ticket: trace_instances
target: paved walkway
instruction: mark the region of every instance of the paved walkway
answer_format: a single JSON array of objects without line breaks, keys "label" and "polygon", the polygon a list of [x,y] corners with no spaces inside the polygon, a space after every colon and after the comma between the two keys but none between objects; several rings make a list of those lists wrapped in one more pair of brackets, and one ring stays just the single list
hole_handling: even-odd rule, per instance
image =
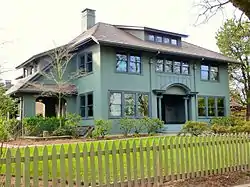
[{"label": "paved walkway", "polygon": [[244,184],[242,185],[238,185],[233,187],[250,187],[250,184]]}]

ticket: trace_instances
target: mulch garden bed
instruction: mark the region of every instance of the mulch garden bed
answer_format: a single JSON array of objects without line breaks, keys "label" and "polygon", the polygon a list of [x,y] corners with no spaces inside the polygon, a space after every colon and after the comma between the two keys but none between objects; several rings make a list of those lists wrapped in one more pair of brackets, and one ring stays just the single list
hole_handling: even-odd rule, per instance
[{"label": "mulch garden bed", "polygon": [[[250,183],[250,180],[249,173],[245,172],[237,171],[239,172],[232,172],[227,174],[210,176],[209,177],[205,177],[190,179],[164,183],[163,186],[166,187],[232,187],[237,185],[246,184]],[[0,185],[5,185],[5,177],[1,175],[0,180]],[[11,187],[13,186],[14,187],[15,182],[15,178],[13,176],[11,179]],[[39,179],[39,187],[41,186],[42,187],[43,185],[43,181]],[[24,187],[22,178],[20,187]],[[48,182],[50,187],[52,186],[52,182],[50,181]],[[31,187],[33,186],[32,184],[33,182],[31,178],[30,185]],[[143,185],[147,187],[147,184]],[[76,186],[75,183],[74,186]]]},{"label": "mulch garden bed", "polygon": [[[78,139],[72,138],[60,138],[56,139],[55,136],[53,139],[49,138],[45,139],[42,139],[38,137],[30,137],[14,140],[9,141],[4,144],[8,146],[8,147],[15,146],[13,147],[22,146],[42,145],[55,144],[62,144],[79,143],[92,141],[105,140],[111,140],[124,139],[126,138],[124,136],[120,135],[116,135],[112,136],[108,136],[103,139],[101,138],[97,139],[91,138],[76,138]],[[141,134],[140,137],[146,137],[149,135],[145,134]],[[135,136],[129,136],[125,139],[131,138],[135,138]]]},{"label": "mulch garden bed", "polygon": [[220,175],[214,175],[206,177],[197,178],[182,180],[164,183],[163,187],[164,186],[169,187],[232,187],[237,185],[246,184],[250,184],[250,172],[236,171],[238,172],[231,172],[226,174]]}]

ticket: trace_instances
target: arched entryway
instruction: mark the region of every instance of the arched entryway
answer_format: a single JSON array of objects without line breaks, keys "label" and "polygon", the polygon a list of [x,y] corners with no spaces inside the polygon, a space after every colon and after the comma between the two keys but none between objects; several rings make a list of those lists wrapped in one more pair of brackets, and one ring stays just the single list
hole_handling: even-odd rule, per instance
[{"label": "arched entryway", "polygon": [[[55,117],[59,115],[59,108],[58,101],[59,101],[57,97],[45,97],[39,96],[41,97],[36,98],[36,115],[39,115],[45,117]],[[61,99],[61,113],[63,117],[66,113],[66,109],[67,103],[65,99]]]},{"label": "arched entryway", "polygon": [[158,117],[166,123],[164,124],[183,124],[189,119],[190,113],[189,115],[190,103],[190,89],[186,86],[182,84],[172,84],[165,89],[167,90],[161,90],[161,91],[157,93],[157,105]]}]

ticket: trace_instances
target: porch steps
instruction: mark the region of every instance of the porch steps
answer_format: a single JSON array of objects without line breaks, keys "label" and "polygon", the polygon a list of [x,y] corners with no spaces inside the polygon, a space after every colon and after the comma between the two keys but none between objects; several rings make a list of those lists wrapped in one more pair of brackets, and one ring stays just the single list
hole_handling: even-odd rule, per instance
[{"label": "porch steps", "polygon": [[182,124],[173,124],[169,125],[164,125],[164,126],[160,131],[160,133],[167,134],[178,134],[180,131],[182,127]]}]

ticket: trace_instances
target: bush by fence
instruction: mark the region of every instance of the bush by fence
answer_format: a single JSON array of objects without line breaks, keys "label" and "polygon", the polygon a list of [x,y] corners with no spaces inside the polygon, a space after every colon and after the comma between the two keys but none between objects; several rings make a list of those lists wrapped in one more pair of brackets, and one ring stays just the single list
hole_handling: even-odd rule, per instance
[{"label": "bush by fence", "polygon": [[15,186],[31,186],[29,185],[38,186],[39,181],[43,183],[42,186],[48,186],[49,183],[54,186],[65,186],[66,182],[70,186],[80,186],[84,184],[84,186],[104,186],[112,184],[116,187],[118,184],[131,186],[139,183],[143,184],[161,184],[166,180],[184,179],[223,173],[231,171],[250,169],[250,144],[248,135],[229,135],[225,136],[210,136],[196,137],[192,136],[170,137],[157,137],[143,138],[131,140],[109,141],[103,141],[80,144],[80,145],[73,144],[68,146],[56,146],[34,147],[22,149],[7,149],[6,157],[0,160],[2,174],[5,174],[6,186],[10,186],[12,176],[15,182]]}]

